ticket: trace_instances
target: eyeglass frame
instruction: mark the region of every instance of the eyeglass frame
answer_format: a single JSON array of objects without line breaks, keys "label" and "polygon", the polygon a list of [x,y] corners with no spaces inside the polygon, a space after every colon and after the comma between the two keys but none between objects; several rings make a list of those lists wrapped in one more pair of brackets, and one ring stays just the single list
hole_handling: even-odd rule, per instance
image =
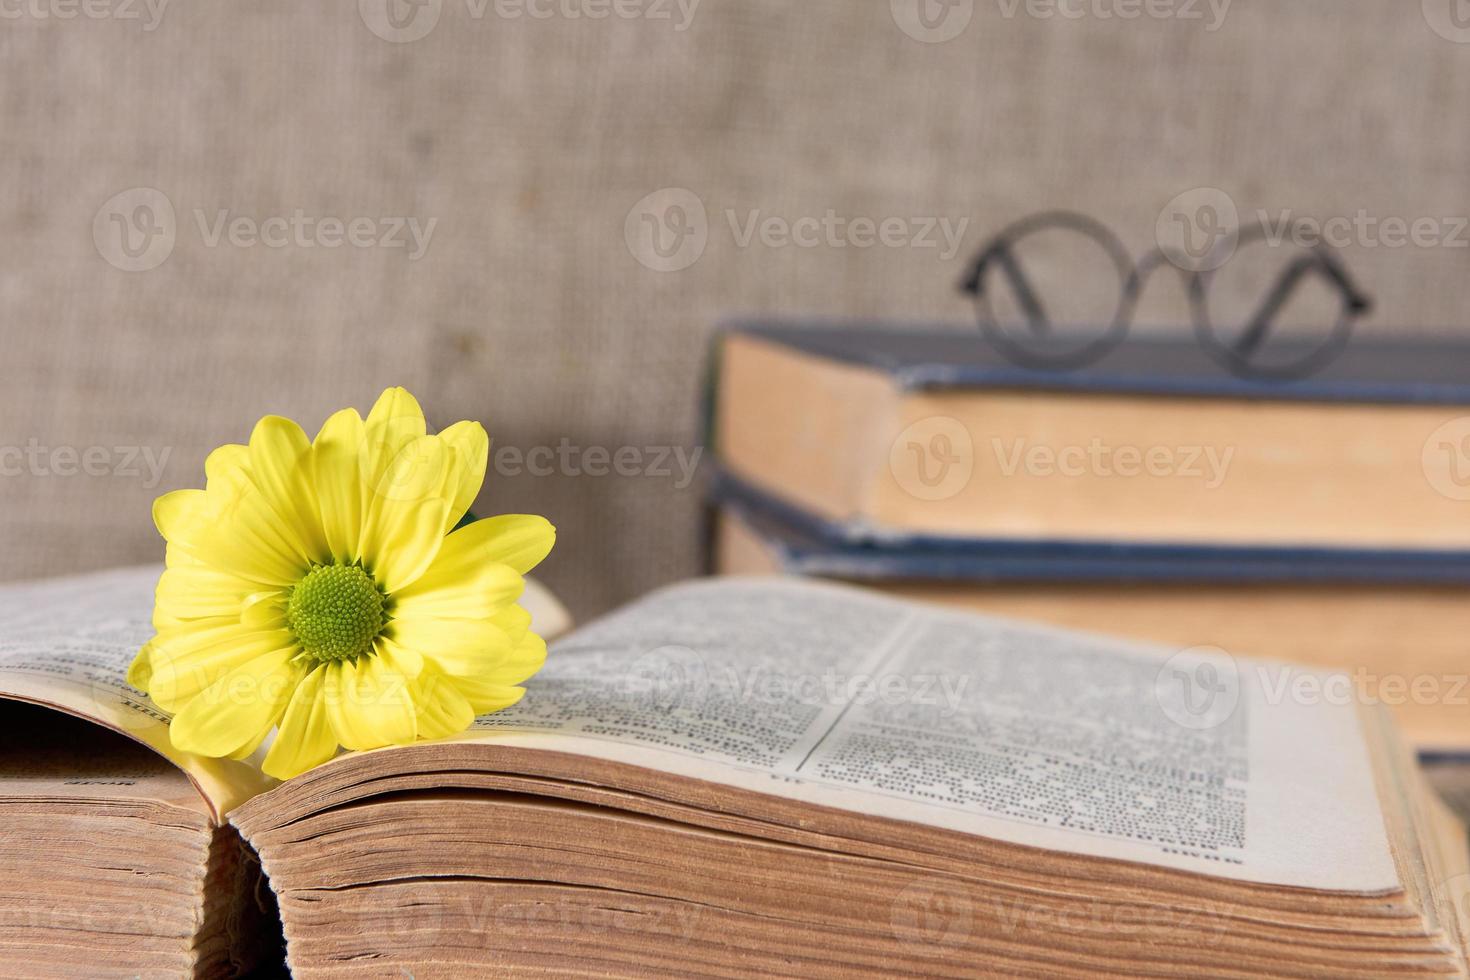
[{"label": "eyeglass frame", "polygon": [[[1356,286],[1343,263],[1319,241],[1285,266],[1235,342],[1225,343],[1216,334],[1208,311],[1207,292],[1216,270],[1228,259],[1214,264],[1176,260],[1158,246],[1134,261],[1118,236],[1100,221],[1075,211],[1050,210],[1023,217],[996,234],[977,254],[959,288],[972,296],[981,332],[1010,360],[1030,369],[1073,370],[1097,361],[1123,342],[1128,334],[1138,302],[1152,272],[1164,263],[1174,266],[1184,275],[1196,339],[1207,352],[1236,376],[1277,381],[1295,380],[1313,374],[1339,355],[1350,339],[1357,320],[1372,311],[1373,300]],[[1014,253],[1014,245],[1030,233],[1053,228],[1076,231],[1100,246],[1113,263],[1121,284],[1117,307],[1105,332],[1093,341],[1065,354],[1042,354],[1015,341],[999,327],[985,293],[985,274],[993,264],[1006,277],[1033,334],[1044,336],[1053,327]],[[1248,360],[1269,336],[1274,320],[1305,276],[1313,272],[1321,273],[1338,292],[1342,305],[1327,340],[1304,357],[1283,365],[1258,365]],[[1240,230],[1232,237],[1231,249],[1268,237],[1266,229],[1258,226]]]}]

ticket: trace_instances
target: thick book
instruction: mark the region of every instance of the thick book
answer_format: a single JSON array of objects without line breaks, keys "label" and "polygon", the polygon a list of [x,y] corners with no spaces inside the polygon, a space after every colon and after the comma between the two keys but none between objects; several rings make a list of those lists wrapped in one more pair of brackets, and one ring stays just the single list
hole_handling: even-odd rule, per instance
[{"label": "thick book", "polygon": [[[244,802],[275,785],[249,762],[182,755],[168,742],[169,717],[124,679],[133,655],[152,635],[153,592],[161,569],[148,567],[0,587],[0,739],[0,977],[237,978],[280,961],[277,907],[256,855],[226,818]],[[540,584],[527,578],[522,603],[543,635],[556,636],[571,623],[564,606]]]},{"label": "thick book", "polygon": [[[4,603],[66,628],[44,647],[0,653],[0,692],[64,709],[134,735],[174,762],[255,850],[278,902],[293,976],[855,976],[1466,976],[1466,829],[1426,787],[1386,712],[1303,695],[1332,676],[1263,660],[1181,657],[1156,648],[887,598],[864,590],[775,578],[705,580],[664,589],[559,639],[523,701],[450,740],[346,755],[264,791],[236,770],[175,753],[158,736],[169,720],[119,679],[136,646],[126,624],[147,619],[154,574],[144,570],[4,590]],[[29,950],[55,940],[41,923],[0,931],[0,942]],[[4,861],[32,850],[40,828],[0,834]],[[148,931],[150,911],[141,907],[127,929]],[[30,882],[43,893],[50,869],[37,867]]]},{"label": "thick book", "polygon": [[1166,644],[1178,649],[1206,646],[1344,671],[1353,682],[1352,696],[1391,707],[1408,740],[1423,752],[1470,752],[1470,673],[1466,672],[1465,637],[1470,634],[1470,551],[1391,551],[1352,549],[1189,548],[1172,546],[967,542],[875,546],[847,543],[748,487],[723,479],[716,481],[712,569],[725,575],[788,574],[855,583],[896,596]]},{"label": "thick book", "polygon": [[1232,377],[1187,338],[1134,338],[1098,362],[1069,372],[1032,369],[1007,363],[977,331],[876,323],[848,325],[756,321],[729,325],[716,340],[710,403],[712,437],[722,463],[736,478],[813,515],[844,540],[893,542],[930,539],[1031,540],[1327,547],[1458,549],[1470,548],[1470,343],[1357,339],[1316,375],[1287,382]]}]

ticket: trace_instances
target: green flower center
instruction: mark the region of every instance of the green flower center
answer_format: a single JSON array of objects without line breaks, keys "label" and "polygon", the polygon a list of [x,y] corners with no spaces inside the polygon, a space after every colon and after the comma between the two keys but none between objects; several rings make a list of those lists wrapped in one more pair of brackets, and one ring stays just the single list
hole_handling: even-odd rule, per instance
[{"label": "green flower center", "polygon": [[292,589],[287,606],[287,621],[308,655],[324,663],[358,658],[370,652],[374,641],[387,621],[384,597],[372,579],[359,565],[336,565],[316,566]]}]

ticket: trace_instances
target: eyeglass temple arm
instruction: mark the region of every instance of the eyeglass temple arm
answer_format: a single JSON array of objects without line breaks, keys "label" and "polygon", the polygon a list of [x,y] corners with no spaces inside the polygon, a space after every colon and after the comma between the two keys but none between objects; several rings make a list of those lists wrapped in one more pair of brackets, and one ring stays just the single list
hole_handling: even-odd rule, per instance
[{"label": "eyeglass temple arm", "polygon": [[1341,293],[1345,309],[1355,314],[1366,314],[1372,307],[1372,300],[1356,288],[1343,266],[1331,256],[1322,252],[1314,252],[1309,255],[1299,257],[1285,269],[1255,315],[1234,346],[1236,353],[1246,357],[1252,354],[1266,338],[1275,319],[1303,278],[1311,271],[1319,269]]},{"label": "eyeglass temple arm", "polygon": [[1006,241],[1000,241],[986,249],[977,259],[971,272],[962,285],[963,290],[977,296],[982,295],[984,274],[990,263],[996,262],[1009,281],[1018,303],[1025,315],[1032,330],[1038,334],[1046,334],[1052,326],[1037,294]]}]

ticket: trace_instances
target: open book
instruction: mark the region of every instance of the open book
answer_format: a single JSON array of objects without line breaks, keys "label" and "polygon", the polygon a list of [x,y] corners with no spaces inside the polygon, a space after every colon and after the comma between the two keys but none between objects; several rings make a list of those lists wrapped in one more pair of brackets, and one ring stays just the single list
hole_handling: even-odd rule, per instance
[{"label": "open book", "polygon": [[[1467,860],[1464,828],[1426,788],[1383,711],[1314,695],[1331,677],[1264,661],[1135,647],[1099,637],[911,604],[848,588],[771,579],[721,579],[664,589],[560,640],[523,701],[452,740],[348,755],[265,791],[247,766],[178,757],[161,737],[167,721],[119,681],[149,607],[149,573],[129,572],[13,589],[0,595],[0,623],[24,611],[86,639],[30,647],[0,640],[0,692],[65,708],[131,734],[170,757],[258,854],[279,903],[292,971],[298,977],[588,972],[611,976],[1090,975],[1465,975]],[[23,925],[0,927],[0,955],[57,941]],[[26,847],[23,831],[0,835],[0,863]],[[0,806],[19,807],[26,791],[0,787]]]}]

